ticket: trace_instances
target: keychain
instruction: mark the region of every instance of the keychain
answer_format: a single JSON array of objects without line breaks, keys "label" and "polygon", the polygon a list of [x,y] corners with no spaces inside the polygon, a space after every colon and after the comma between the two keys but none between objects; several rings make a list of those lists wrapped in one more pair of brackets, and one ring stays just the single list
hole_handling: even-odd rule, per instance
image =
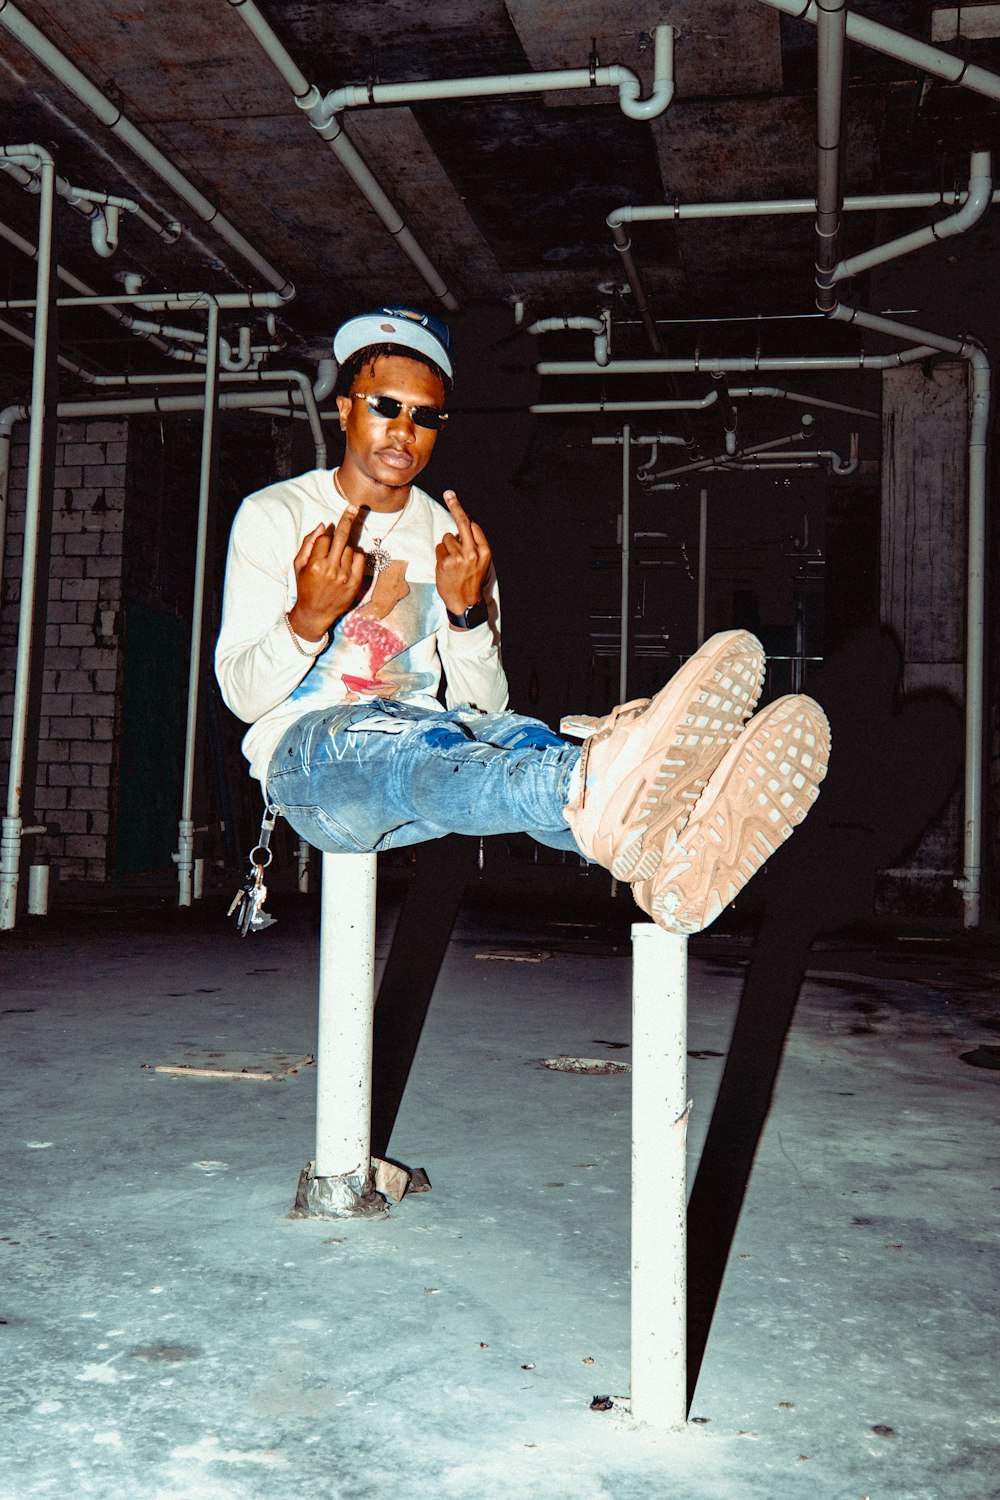
[{"label": "keychain", "polygon": [[269,845],[271,833],[275,825],[277,814],[265,807],[258,844],[251,850],[248,859],[248,873],[243,885],[238,891],[229,908],[227,917],[234,919],[239,934],[245,937],[248,933],[261,931],[274,924],[276,919],[262,910],[268,894],[263,876],[273,857]]}]

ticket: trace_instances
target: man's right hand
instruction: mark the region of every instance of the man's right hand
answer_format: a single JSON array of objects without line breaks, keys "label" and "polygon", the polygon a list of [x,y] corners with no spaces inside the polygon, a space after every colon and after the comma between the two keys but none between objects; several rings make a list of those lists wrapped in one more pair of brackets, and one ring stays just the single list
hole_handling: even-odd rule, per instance
[{"label": "man's right hand", "polygon": [[347,506],[335,527],[320,524],[303,540],[293,563],[297,582],[297,601],[287,616],[295,634],[306,641],[319,641],[337,619],[353,605],[362,586],[366,556],[362,549],[350,546],[350,535],[358,514],[357,507]]}]

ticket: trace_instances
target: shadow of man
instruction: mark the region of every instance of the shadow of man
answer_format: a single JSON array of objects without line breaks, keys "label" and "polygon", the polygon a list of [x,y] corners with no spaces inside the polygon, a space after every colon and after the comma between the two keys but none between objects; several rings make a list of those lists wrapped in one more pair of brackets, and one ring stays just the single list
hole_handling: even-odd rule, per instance
[{"label": "shadow of man", "polygon": [[874,915],[877,870],[893,865],[920,837],[953,790],[962,754],[962,713],[942,691],[900,695],[901,653],[893,635],[874,626],[853,636],[827,663],[821,695],[834,734],[829,773],[817,803],[800,830],[776,854],[751,888],[764,905],[712,1117],[690,1196],[688,1218],[688,1345],[689,1401],[694,1390],[758,1143],[767,1117],[784,1045],[813,942],[820,936]]}]

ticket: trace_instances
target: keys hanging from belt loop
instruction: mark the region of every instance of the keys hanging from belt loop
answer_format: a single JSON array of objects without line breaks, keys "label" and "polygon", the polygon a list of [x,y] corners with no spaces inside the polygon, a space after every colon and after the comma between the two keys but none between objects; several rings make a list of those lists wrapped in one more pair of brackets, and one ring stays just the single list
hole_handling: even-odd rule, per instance
[{"label": "keys hanging from belt loop", "polygon": [[227,916],[233,919],[241,936],[260,931],[274,924],[276,919],[262,910],[268,893],[263,876],[273,857],[269,844],[277,816],[276,812],[265,806],[258,843],[252,849],[248,858],[248,873],[242,886],[231,903]]}]

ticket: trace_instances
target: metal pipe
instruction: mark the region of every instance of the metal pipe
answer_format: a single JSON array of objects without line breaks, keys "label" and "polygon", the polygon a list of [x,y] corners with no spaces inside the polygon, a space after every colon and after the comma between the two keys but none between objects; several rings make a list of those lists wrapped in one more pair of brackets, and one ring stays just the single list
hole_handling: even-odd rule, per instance
[{"label": "metal pipe", "polygon": [[614,247],[618,253],[653,354],[659,355],[663,354],[663,344],[650,306],[642,277],[631,251],[631,239],[615,216],[621,211],[616,211],[606,219],[612,231]]},{"label": "metal pipe", "polygon": [[290,88],[297,106],[302,109],[320,137],[330,148],[434,294],[449,311],[457,311],[460,305],[437,269],[412,233],[363,158],[325,104],[322,94],[303,74],[275,33],[254,0],[227,0],[258,41],[266,54]]},{"label": "metal pipe", "polygon": [[[698,460],[679,467],[664,470],[650,477],[654,480],[668,479],[680,474],[727,466],[728,455],[724,453],[716,456]],[[768,441],[743,450],[743,455],[750,455],[776,449],[789,442],[802,441],[804,435],[800,432]]]},{"label": "metal pipe", "polygon": [[307,841],[300,837],[297,842],[296,853],[297,879],[297,889],[300,894],[308,894],[310,889],[310,879],[311,847]]},{"label": "metal pipe", "polygon": [[[927,347],[885,355],[872,355],[864,352],[843,356],[775,356],[711,357],[613,360],[604,368],[582,361],[540,361],[534,367],[538,375],[609,376],[621,375],[689,373],[707,375],[726,373],[752,374],[761,371],[803,370],[808,371],[835,371],[880,370],[927,357],[935,351],[928,343]],[[885,329],[894,326],[887,320],[881,320]]]},{"label": "metal pipe", "polygon": [[963,894],[963,925],[968,929],[980,926],[981,912],[985,673],[985,547],[988,495],[986,455],[991,405],[991,366],[985,350],[972,339],[953,340],[838,304],[830,316],[903,339],[918,339],[935,350],[967,360],[972,373],[972,401],[969,427],[967,492],[968,504],[965,693],[965,737],[963,875],[956,883]]},{"label": "metal pipe", "polygon": [[[221,311],[254,307],[272,308],[281,304],[281,293],[267,292],[212,293],[198,291],[167,294],[133,293],[112,294],[96,293],[58,299],[57,306],[61,308],[91,306],[106,308],[125,305],[137,306],[141,311],[183,311],[192,312],[204,309],[211,303]],[[21,298],[0,300],[0,308],[11,310],[32,310],[35,300]]]},{"label": "metal pipe", "polygon": [[624,703],[628,697],[629,634],[631,616],[630,577],[632,533],[631,510],[631,458],[630,425],[625,423],[622,430],[622,508],[621,523],[622,529],[619,685],[619,702]]},{"label": "metal pipe", "polygon": [[[630,439],[632,446],[645,445],[670,445],[687,446],[687,440],[679,436],[656,433],[648,435],[633,435]],[[623,446],[623,437],[619,435],[593,435],[590,440],[592,446]]]},{"label": "metal pipe", "polygon": [[31,663],[32,631],[35,607],[41,502],[46,376],[49,336],[49,300],[52,277],[52,241],[55,205],[55,168],[53,158],[43,147],[32,145],[3,147],[3,154],[11,158],[36,162],[40,179],[39,210],[39,241],[36,268],[35,346],[32,361],[32,398],[29,428],[21,587],[12,712],[12,720],[6,813],[0,831],[0,930],[14,930],[16,915],[22,828],[21,809]]},{"label": "metal pipe", "polygon": [[987,448],[990,412],[991,369],[987,354],[977,345],[969,344],[969,357],[972,374],[972,401],[969,440],[968,473],[967,614],[965,687],[966,691],[965,720],[966,754],[964,784],[964,860],[961,887],[963,902],[963,924],[968,930],[981,925],[981,898],[985,677],[985,596],[988,481]]},{"label": "metal pipe", "polygon": [[[8,226],[0,222],[0,237],[33,260],[37,254],[37,248]],[[55,275],[68,286],[72,286],[78,292],[91,297],[98,295],[81,280],[60,266],[55,266]],[[128,315],[111,306],[102,309],[107,315],[126,327],[130,326],[131,321]],[[165,352],[168,347],[164,342],[154,337],[148,337],[147,342]]]},{"label": "metal pipe", "polygon": [[195,567],[193,595],[190,658],[182,796],[178,851],[179,906],[192,905],[192,880],[194,857],[193,799],[196,738],[198,719],[209,517],[212,496],[215,432],[218,392],[219,312],[217,307],[209,304],[206,334],[206,361]]},{"label": "metal pipe", "polygon": [[[846,18],[846,35],[850,41],[857,42],[912,66],[920,71],[994,100],[1000,100],[1000,76],[944,50],[936,48],[853,12],[848,12]],[[803,6],[802,0],[761,0],[767,5],[806,23],[817,25],[820,7],[812,0]]]},{"label": "metal pipe", "polygon": [[[134,200],[91,189],[86,189],[75,186],[57,174],[56,181],[56,192],[59,197],[64,198],[69,206],[88,219],[93,219],[96,211],[101,207],[111,208],[118,212],[125,211],[137,217],[166,244],[175,244],[182,234],[182,225],[175,220],[163,225],[151,216]],[[27,191],[38,193],[37,176],[27,170],[0,159],[0,171],[5,171]]]},{"label": "metal pipe", "polygon": [[123,143],[150,168],[207,224],[286,300],[294,296],[295,288],[178,169],[124,115],[115,105],[18,10],[12,0],[0,0],[0,23]]},{"label": "metal pipe", "polygon": [[[817,200],[813,198],[793,198],[643,205],[624,205],[608,215],[607,222],[613,229],[631,223],[690,220],[709,220],[754,217],[768,217],[816,214]],[[967,201],[967,192],[945,190],[937,192],[920,192],[848,196],[842,199],[841,212],[898,211],[940,207],[959,207]],[[1000,189],[991,194],[992,203],[1000,203]]]},{"label": "metal pipe", "polygon": [[600,365],[606,365],[610,357],[609,345],[611,320],[610,311],[606,311],[600,319],[587,316],[551,317],[538,320],[524,331],[535,336],[548,331],[581,330],[593,332],[595,336],[594,345],[594,359]]},{"label": "metal pipe", "polygon": [[857,416],[879,420],[880,412],[823,399],[810,395],[772,386],[750,386],[748,387],[730,387],[730,394],[734,399],[753,398],[774,398]]},{"label": "metal pipe", "polygon": [[949,217],[839,262],[830,273],[830,283],[836,283],[867,271],[878,265],[964,232],[976,224],[993,201],[991,155],[988,151],[971,153],[969,190],[961,207]]},{"label": "metal pipe", "polygon": [[[618,87],[620,108],[630,118],[644,120],[656,117],[668,108],[674,93],[673,64],[673,27],[661,24],[654,27],[654,82],[649,99],[641,100],[641,82],[632,70],[620,64],[491,76],[455,78],[395,84],[370,83],[349,85],[327,93],[322,102],[331,115],[345,109],[408,104],[446,99],[455,100],[570,90],[589,90],[604,87]],[[241,0],[228,0],[232,4],[239,4]]]},{"label": "metal pipe", "polygon": [[832,273],[836,265],[840,215],[840,164],[846,43],[846,0],[825,0],[817,9],[817,209],[815,228],[817,243],[816,265],[817,307],[826,313],[837,300],[832,287]]},{"label": "metal pipe", "polygon": [[708,490],[702,487],[699,496],[699,538],[696,643],[699,649],[705,639],[706,613],[707,544]]},{"label": "metal pipe", "polygon": [[632,1419],[667,1432],[685,1427],[687,1408],[686,1347],[687,1320],[686,1149],[690,1105],[687,1095],[687,939],[648,923],[632,925],[633,970],[632,993],[631,1294],[630,1406]]},{"label": "metal pipe", "polygon": [[572,402],[568,403],[533,403],[527,408],[528,412],[539,414],[556,414],[674,410],[704,410],[718,401],[718,392],[713,390],[704,397],[687,400],[646,400],[611,402],[606,401],[591,403]]}]

